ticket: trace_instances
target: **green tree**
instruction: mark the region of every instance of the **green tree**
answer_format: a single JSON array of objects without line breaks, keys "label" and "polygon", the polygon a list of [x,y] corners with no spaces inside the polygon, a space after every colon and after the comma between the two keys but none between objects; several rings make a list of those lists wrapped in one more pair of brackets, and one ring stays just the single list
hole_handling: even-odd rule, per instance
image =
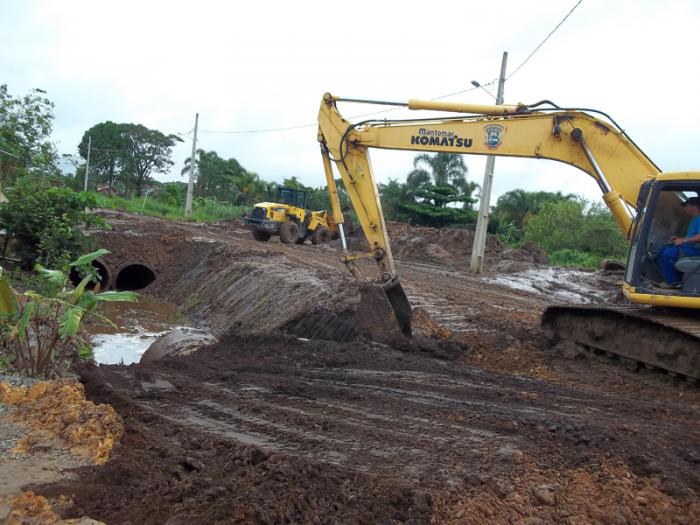
[{"label": "green tree", "polygon": [[562,201],[570,201],[576,199],[576,195],[540,191],[536,192],[529,192],[522,189],[515,189],[500,196],[492,210],[492,220],[491,224],[496,225],[495,232],[506,236],[510,242],[521,240],[529,221],[545,204]]},{"label": "green tree", "polygon": [[40,89],[34,89],[22,97],[14,97],[9,93],[7,85],[3,84],[0,88],[0,151],[0,184],[4,187],[11,184],[20,176],[25,174],[44,175],[57,175],[59,172],[56,164],[57,156],[54,144],[50,140],[54,117],[54,104],[45,96],[46,92]]},{"label": "green tree", "polygon": [[107,121],[95,125],[84,133],[78,148],[79,154],[83,159],[87,159],[88,143],[91,136],[90,167],[90,177],[94,180],[100,180],[107,183],[110,190],[114,189],[119,167],[125,164],[127,147],[125,136],[127,125]]},{"label": "green tree", "polygon": [[433,155],[425,154],[417,155],[414,159],[414,169],[408,174],[406,184],[393,180],[378,186],[385,216],[389,219],[437,227],[449,225],[463,225],[475,220],[476,214],[472,208],[477,199],[471,195],[479,186],[467,180],[467,167],[461,155],[442,153]]},{"label": "green tree", "polygon": [[265,182],[261,180],[257,173],[245,171],[236,178],[236,182],[238,186],[239,193],[237,199],[237,203],[250,206],[265,194],[266,186]]},{"label": "green tree", "polygon": [[567,201],[551,202],[543,205],[539,212],[530,219],[525,234],[525,240],[534,242],[542,247],[549,253],[564,249],[578,249],[580,245],[580,236],[584,223],[584,202],[577,200],[575,201]]},{"label": "green tree", "polygon": [[454,203],[471,204],[476,200],[470,196],[462,193],[452,185],[438,185],[426,183],[414,188],[409,186],[406,193],[408,200],[399,203],[399,207],[409,218],[409,222],[417,224],[435,227],[442,227],[452,225],[461,225],[475,222],[477,213],[468,206],[454,207],[449,205]]},{"label": "green tree", "polygon": [[291,178],[284,179],[282,185],[284,187],[294,189],[311,189],[300,182],[296,176],[292,176]]},{"label": "green tree", "polygon": [[409,187],[405,184],[401,183],[394,179],[390,179],[386,184],[382,183],[378,184],[378,189],[382,205],[383,213],[387,219],[403,222],[409,222],[410,218],[408,214],[401,205],[404,203],[410,202],[412,198],[409,194]]},{"label": "green tree", "polygon": [[623,258],[627,251],[627,243],[609,211],[600,205],[589,205],[584,199],[562,200],[546,203],[529,221],[526,228],[524,239],[540,245],[550,256],[553,262],[560,264],[576,264],[588,266],[596,266],[602,258]]},{"label": "green tree", "polygon": [[[221,157],[214,151],[197,150],[195,158],[195,183],[194,194],[198,197],[210,197],[225,201],[234,202],[240,193],[239,186],[246,177],[247,171],[235,158],[225,159]],[[190,158],[187,158],[181,171],[182,176],[189,174]]]},{"label": "green tree", "polygon": [[167,182],[161,186],[157,196],[157,200],[173,207],[183,207],[186,196],[187,184],[180,182]]},{"label": "green tree", "polygon": [[121,124],[125,150],[123,158],[124,175],[128,184],[134,188],[137,197],[142,195],[144,185],[151,180],[152,173],[165,173],[175,163],[171,160],[172,148],[178,142],[183,142],[177,135],[166,135],[159,131],[151,129],[139,124]]},{"label": "green tree", "polygon": [[24,176],[7,192],[8,202],[0,204],[0,226],[6,230],[5,251],[10,241],[17,242],[17,254],[21,257],[24,268],[30,268],[38,261],[45,265],[60,266],[90,247],[90,241],[81,233],[81,228],[104,227],[105,223],[88,210],[96,206],[95,196],[88,193],[79,193],[69,189],[53,187],[41,179],[37,181]]},{"label": "green tree", "polygon": [[407,175],[407,183],[411,186],[417,187],[432,181],[437,186],[443,186],[450,185],[463,192],[467,190],[467,181],[468,169],[461,155],[457,154],[443,153],[438,153],[434,155],[426,154],[419,154],[414,159],[414,169]]}]

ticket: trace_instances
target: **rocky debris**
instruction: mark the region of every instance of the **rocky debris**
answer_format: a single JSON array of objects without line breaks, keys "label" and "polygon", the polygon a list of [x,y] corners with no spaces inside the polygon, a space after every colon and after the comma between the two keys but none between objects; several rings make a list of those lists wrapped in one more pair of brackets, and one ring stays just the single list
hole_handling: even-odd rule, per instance
[{"label": "rocky debris", "polygon": [[141,357],[140,362],[145,362],[160,359],[164,357],[186,356],[191,354],[203,347],[217,342],[217,338],[204,330],[187,327],[177,327],[162,335],[151,344]]},{"label": "rocky debris", "polygon": [[550,506],[554,506],[556,503],[556,494],[555,487],[550,484],[543,484],[533,488],[532,493],[534,497],[538,504]]}]

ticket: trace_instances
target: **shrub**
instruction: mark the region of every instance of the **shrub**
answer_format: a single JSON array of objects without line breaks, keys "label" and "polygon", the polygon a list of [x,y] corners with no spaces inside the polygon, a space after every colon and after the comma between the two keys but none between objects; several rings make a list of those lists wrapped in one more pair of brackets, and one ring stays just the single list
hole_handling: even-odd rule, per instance
[{"label": "shrub", "polygon": [[614,219],[608,210],[599,205],[594,205],[587,208],[587,203],[582,200],[567,200],[545,204],[529,221],[525,233],[524,239],[539,245],[547,251],[553,264],[561,264],[592,267],[596,267],[603,258],[614,258],[623,259],[627,252],[627,244]]},{"label": "shrub", "polygon": [[[0,276],[0,361],[5,368],[11,368],[22,374],[33,376],[59,376],[71,361],[78,358],[88,359],[92,358],[91,346],[82,329],[82,321],[92,316],[97,316],[108,323],[113,324],[97,312],[100,303],[111,301],[137,301],[137,295],[132,292],[98,292],[88,289],[91,282],[99,282],[92,264],[94,260],[108,253],[106,250],[97,250],[65,265],[61,270],[49,270],[37,264],[37,270],[47,285],[47,291],[41,293],[34,291],[19,293],[11,288],[5,276]],[[69,275],[73,268],[86,275],[75,289],[70,285]]]},{"label": "shrub", "polygon": [[563,266],[570,266],[586,268],[599,268],[603,258],[602,256],[578,250],[566,249],[555,251],[549,254],[550,262],[552,265]]},{"label": "shrub", "polygon": [[10,241],[15,240],[17,254],[20,258],[25,269],[30,269],[37,261],[46,266],[61,267],[90,247],[90,240],[81,233],[80,227],[106,227],[104,221],[89,211],[96,206],[97,202],[92,194],[74,191],[67,188],[57,188],[49,186],[45,181],[26,178],[19,180],[7,193],[8,201],[0,205],[0,225],[6,230],[5,247],[6,252]]}]

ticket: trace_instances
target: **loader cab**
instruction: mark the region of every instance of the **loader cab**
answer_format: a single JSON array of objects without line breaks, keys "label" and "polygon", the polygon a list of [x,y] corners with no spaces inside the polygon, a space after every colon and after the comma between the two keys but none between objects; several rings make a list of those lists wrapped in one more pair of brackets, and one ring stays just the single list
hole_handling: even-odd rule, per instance
[{"label": "loader cab", "polygon": [[[630,234],[630,252],[625,280],[627,284],[636,288],[639,293],[660,294],[658,286],[662,279],[657,260],[657,255],[662,247],[671,243],[671,236],[685,236],[691,218],[681,204],[690,197],[700,196],[700,181],[696,174],[670,174],[659,176],[657,180],[646,182],[640,189],[636,216]],[[682,274],[682,288],[661,292],[665,294],[700,296],[700,259],[693,261],[682,253],[675,268]]]},{"label": "loader cab", "polygon": [[278,189],[277,196],[277,202],[286,204],[290,206],[294,206],[299,208],[306,209],[308,195],[306,190],[282,187]]}]

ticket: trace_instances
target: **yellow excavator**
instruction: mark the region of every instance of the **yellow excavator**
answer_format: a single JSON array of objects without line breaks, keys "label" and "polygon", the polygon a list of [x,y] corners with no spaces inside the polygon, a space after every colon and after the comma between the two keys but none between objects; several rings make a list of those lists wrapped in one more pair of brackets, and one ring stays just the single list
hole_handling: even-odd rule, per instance
[{"label": "yellow excavator", "polygon": [[[604,201],[631,244],[622,291],[632,304],[625,306],[554,305],[543,313],[542,326],[553,343],[571,344],[684,377],[697,382],[700,378],[700,257],[681,257],[675,266],[683,276],[681,289],[664,289],[657,286],[661,280],[655,260],[656,253],[675,234],[684,234],[689,220],[681,205],[687,198],[700,195],[700,172],[663,173],[609,115],[595,109],[558,106],[547,100],[528,105],[481,105],[411,99],[406,103],[340,98],[327,93],[323,96],[318,117],[318,134],[334,219],[338,223],[345,264],[362,284],[361,289],[370,299],[362,299],[376,308],[385,308],[405,336],[411,337],[411,307],[400,282],[390,246],[377,188],[370,163],[369,148],[549,159],[572,165],[593,178],[600,188]],[[374,119],[351,123],[340,114],[337,102],[354,102],[406,107],[410,109],[453,113],[442,118],[432,117],[396,120]],[[337,167],[369,244],[369,252],[355,255],[348,252],[342,225],[343,220],[332,170],[333,163]],[[367,279],[357,266],[360,258],[374,259],[379,269],[378,279]]]}]

